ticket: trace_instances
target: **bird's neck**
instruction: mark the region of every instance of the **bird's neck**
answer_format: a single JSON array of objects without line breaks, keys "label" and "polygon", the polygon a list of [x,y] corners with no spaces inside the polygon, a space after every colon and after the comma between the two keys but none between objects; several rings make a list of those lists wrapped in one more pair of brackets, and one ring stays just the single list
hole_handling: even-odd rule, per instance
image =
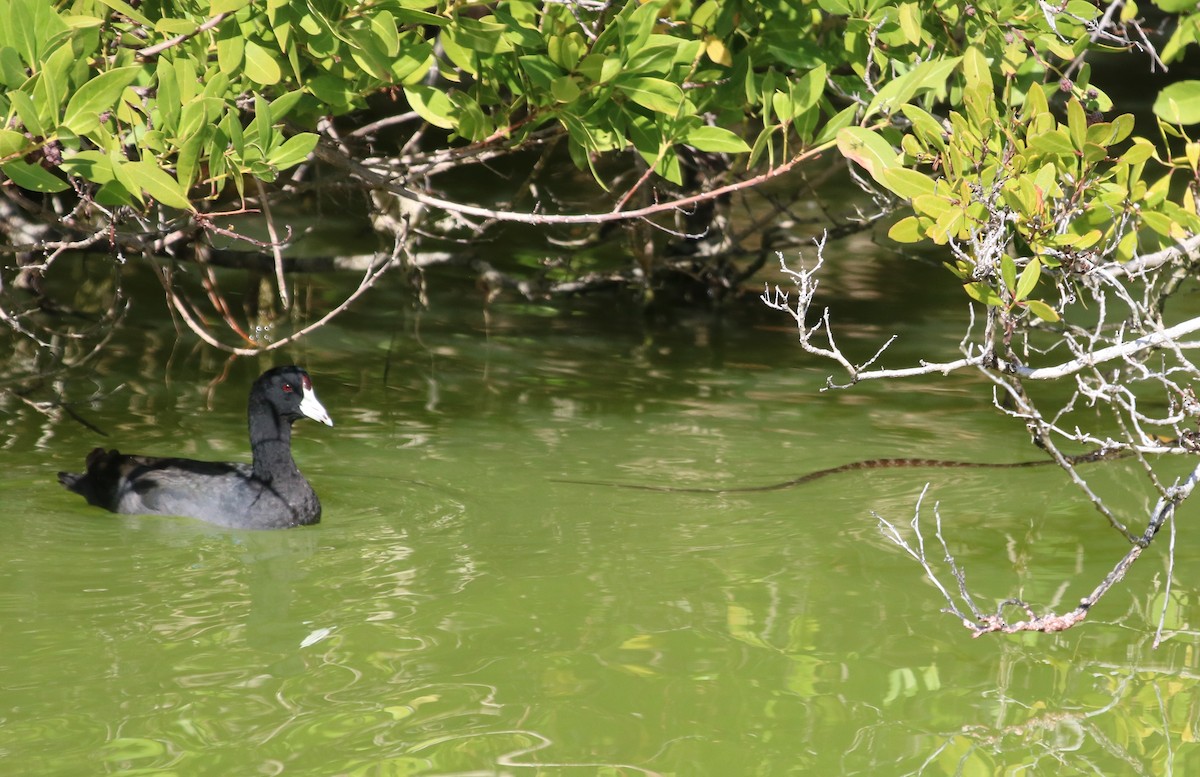
[{"label": "bird's neck", "polygon": [[274,480],[299,474],[291,452],[291,422],[275,415],[265,403],[256,411],[254,403],[249,408],[249,427],[254,475],[263,480]]}]

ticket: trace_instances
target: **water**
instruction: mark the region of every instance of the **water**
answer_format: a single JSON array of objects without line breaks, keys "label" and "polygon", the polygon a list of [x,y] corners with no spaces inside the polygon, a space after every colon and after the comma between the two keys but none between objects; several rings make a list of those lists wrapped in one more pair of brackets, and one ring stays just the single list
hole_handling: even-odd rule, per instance
[{"label": "water", "polygon": [[[6,509],[0,585],[0,764],[10,774],[351,775],[679,775],[1101,773],[1190,773],[1197,759],[1195,588],[1187,574],[1200,555],[1181,513],[1169,624],[1186,630],[1155,652],[1148,645],[1163,602],[1164,544],[1156,545],[1082,628],[1063,634],[969,639],[914,562],[882,538],[872,511],[905,526],[927,482],[926,512],[938,499],[950,545],[986,604],[1012,595],[1066,610],[1104,575],[1126,547],[1052,470],[882,470],[841,474],[787,491],[724,494],[656,493],[561,481],[584,480],[683,486],[761,485],[864,457],[911,456],[1014,462],[1031,457],[1023,434],[991,410],[986,385],[968,376],[821,394],[829,367],[802,358],[786,319],[751,307],[722,321],[700,313],[652,329],[612,303],[581,301],[559,316],[533,305],[501,304],[486,312],[450,287],[429,313],[414,313],[398,288],[384,288],[363,307],[287,355],[228,363],[180,338],[146,284],[133,319],[93,369],[62,384],[77,413],[108,437],[70,418],[6,399],[0,489]],[[243,460],[245,391],[260,369],[290,357],[307,365],[336,426],[296,425],[295,456],[323,499],[325,520],[317,527],[277,532],[230,532],[185,519],[111,516],[56,485],[54,471],[78,467],[90,446],[101,444],[143,453]],[[953,347],[935,300],[905,309],[847,305],[849,346],[868,349],[895,330],[904,334],[896,359]],[[1113,461],[1088,470],[1132,517],[1145,508],[1133,465]],[[896,263],[897,268],[914,289],[933,277]],[[872,279],[842,279],[860,295]],[[52,399],[52,386],[41,385],[30,399]]]}]

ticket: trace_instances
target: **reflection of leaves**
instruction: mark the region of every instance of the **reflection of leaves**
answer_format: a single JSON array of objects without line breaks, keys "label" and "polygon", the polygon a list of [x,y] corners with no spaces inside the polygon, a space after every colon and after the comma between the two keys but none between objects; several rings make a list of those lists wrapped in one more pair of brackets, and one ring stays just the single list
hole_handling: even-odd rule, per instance
[{"label": "reflection of leaves", "polygon": [[888,692],[883,701],[885,705],[897,700],[902,697],[907,698],[915,697],[920,691],[937,691],[941,687],[939,674],[936,665],[931,665],[923,668],[900,668],[889,673]]},{"label": "reflection of leaves", "polygon": [[130,761],[160,757],[166,753],[166,747],[164,743],[155,739],[124,737],[106,742],[100,749],[102,754],[101,758],[105,761]]},{"label": "reflection of leaves", "polygon": [[804,698],[812,698],[818,696],[817,683],[819,669],[829,663],[812,655],[804,654],[790,656],[790,665],[787,671],[785,683],[788,690]]},{"label": "reflection of leaves", "polygon": [[754,622],[754,617],[748,608],[731,602],[727,607],[727,621],[731,635],[741,641],[754,646],[768,648],[773,647],[749,628]]}]

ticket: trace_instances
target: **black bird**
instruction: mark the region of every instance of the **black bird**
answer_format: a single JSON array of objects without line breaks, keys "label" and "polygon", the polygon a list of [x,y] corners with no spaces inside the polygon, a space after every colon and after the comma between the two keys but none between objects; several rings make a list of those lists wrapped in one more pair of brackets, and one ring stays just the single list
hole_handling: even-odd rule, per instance
[{"label": "black bird", "polygon": [[248,422],[253,464],[197,461],[183,458],[160,458],[122,454],[117,450],[94,449],[87,457],[85,474],[58,472],[58,479],[66,488],[85,497],[90,504],[121,514],[154,514],[188,516],[221,526],[254,529],[285,528],[319,523],[322,510],[317,496],[292,459],[290,426],[302,416],[333,426],[332,420],[315,395],[309,375],[297,366],[280,366],[267,371],[251,387],[248,406]]}]

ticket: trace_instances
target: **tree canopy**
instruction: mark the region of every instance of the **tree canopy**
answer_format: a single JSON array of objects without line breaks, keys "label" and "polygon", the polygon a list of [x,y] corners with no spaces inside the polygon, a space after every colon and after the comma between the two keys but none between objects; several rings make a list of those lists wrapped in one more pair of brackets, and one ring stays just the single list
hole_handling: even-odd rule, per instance
[{"label": "tree canopy", "polygon": [[[1137,4],[1071,1],[1059,6],[992,0],[977,3],[850,0],[739,2],[512,2],[469,4],[420,0],[169,3],[2,1],[0,33],[0,170],[6,178],[9,250],[45,260],[61,247],[109,243],[149,255],[207,246],[223,213],[255,209],[269,218],[271,198],[351,187],[367,193],[376,228],[412,253],[423,234],[479,234],[498,223],[521,221],[555,230],[622,222],[638,235],[633,262],[604,272],[647,291],[673,266],[664,243],[684,245],[686,254],[741,256],[742,262],[703,261],[706,284],[728,288],[751,276],[765,258],[754,241],[791,216],[787,199],[771,193],[770,214],[732,235],[721,217],[734,194],[751,192],[840,151],[867,179],[881,207],[876,215],[833,218],[835,229],[852,230],[899,212],[887,233],[896,241],[948,244],[1000,223],[1000,243],[1029,247],[1017,289],[1014,263],[995,279],[973,278],[961,260],[953,268],[972,297],[988,305],[1016,304],[1048,319],[1056,314],[1033,290],[1041,270],[1100,253],[1122,260],[1164,248],[1198,230],[1193,183],[1200,155],[1186,128],[1200,118],[1200,84],[1171,82],[1157,97],[1155,131],[1136,134],[1133,115],[1117,112],[1088,62],[1099,53],[1130,58],[1147,71],[1180,59],[1196,38],[1200,16],[1168,2],[1146,9],[1173,34],[1155,42]],[[527,291],[578,290],[594,268],[567,259],[517,287]],[[496,184],[497,201],[470,201],[448,180],[464,171]],[[514,182],[490,172],[500,157],[517,157],[530,173]],[[545,175],[568,159],[591,184],[582,195],[579,176]],[[275,255],[287,236],[274,230],[271,244],[250,249]]]}]

